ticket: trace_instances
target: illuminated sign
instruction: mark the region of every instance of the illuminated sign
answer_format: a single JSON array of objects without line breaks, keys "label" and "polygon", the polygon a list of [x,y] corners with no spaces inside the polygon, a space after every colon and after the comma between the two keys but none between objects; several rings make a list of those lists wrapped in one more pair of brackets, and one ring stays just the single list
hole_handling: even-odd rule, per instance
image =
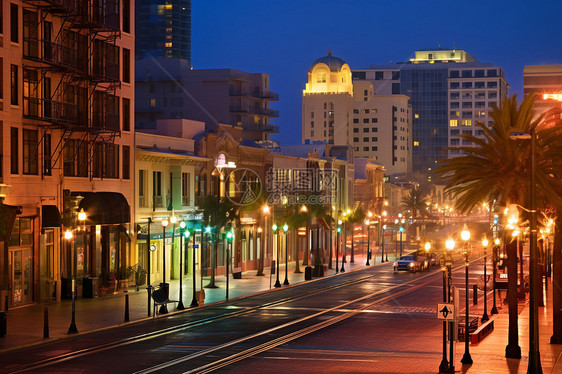
[{"label": "illuminated sign", "polygon": [[551,100],[562,101],[562,94],[543,94],[543,100]]},{"label": "illuminated sign", "polygon": [[306,227],[299,227],[297,233],[298,236],[306,236]]}]

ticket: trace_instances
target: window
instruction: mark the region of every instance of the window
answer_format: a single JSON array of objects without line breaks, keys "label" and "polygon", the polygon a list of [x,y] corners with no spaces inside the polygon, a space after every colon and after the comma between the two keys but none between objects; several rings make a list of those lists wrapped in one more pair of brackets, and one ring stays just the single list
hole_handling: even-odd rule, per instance
[{"label": "window", "polygon": [[378,121],[378,119],[376,118],[372,118],[371,121],[371,123],[377,123]]},{"label": "window", "polygon": [[485,102],[475,102],[475,108],[485,108],[486,104]]},{"label": "window", "polygon": [[130,99],[126,98],[123,98],[122,101],[123,120],[123,124],[122,127],[123,131],[130,131],[131,124],[130,123],[131,119],[130,118]]},{"label": "window", "polygon": [[472,99],[472,93],[470,92],[463,92],[462,97],[463,100],[468,100]]},{"label": "window", "polygon": [[314,131],[311,131],[310,136],[313,137],[314,137]]},{"label": "window", "polygon": [[369,123],[369,118],[364,118],[363,121],[363,123]]},{"label": "window", "polygon": [[358,137],[354,137],[353,140],[355,142],[359,142],[359,138]]},{"label": "window", "polygon": [[367,96],[368,94],[368,90],[364,90],[364,96]]},{"label": "window", "polygon": [[472,71],[470,70],[463,70],[462,73],[462,77],[465,78],[471,78],[472,76]]},{"label": "window", "polygon": [[450,111],[450,117],[459,117],[459,111]]},{"label": "window", "polygon": [[484,77],[484,70],[475,70],[475,77]]},{"label": "window", "polygon": [[123,7],[122,11],[123,15],[122,20],[122,28],[123,32],[130,33],[130,0],[123,0],[122,3],[122,7]]},{"label": "window", "polygon": [[371,141],[375,142],[378,141],[378,137],[373,137],[372,136]]},{"label": "window", "polygon": [[18,105],[18,66],[12,64],[11,67],[11,105]]},{"label": "window", "polygon": [[463,111],[462,114],[462,118],[471,118],[472,116],[472,111]]},{"label": "window", "polygon": [[359,119],[358,118],[354,118],[353,121],[353,123],[359,123]]},{"label": "window", "polygon": [[413,144],[413,146],[419,146],[419,141],[414,141]]},{"label": "window", "polygon": [[359,114],[359,110],[357,109],[353,109],[353,114]]},{"label": "window", "polygon": [[457,127],[458,125],[458,120],[454,119],[451,119],[449,125],[451,127]]},{"label": "window", "polygon": [[38,175],[38,134],[37,130],[23,129],[23,174],[32,175]]},{"label": "window", "polygon": [[123,48],[123,82],[130,83],[130,50],[125,48]]},{"label": "window", "polygon": [[150,98],[150,107],[154,108],[155,106],[156,108],[156,99],[154,98]]},{"label": "window", "polygon": [[363,142],[369,142],[369,137],[363,137]]},{"label": "window", "polygon": [[185,206],[189,206],[190,204],[190,193],[191,189],[190,187],[191,181],[191,174],[189,173],[182,173],[182,205]]},{"label": "window", "polygon": [[[3,93],[3,81],[4,83],[3,76],[3,58],[0,58],[0,99],[2,99],[4,98]],[[1,16],[1,12],[0,10],[0,14]]]},{"label": "window", "polygon": [[384,78],[384,72],[382,71],[376,71],[375,74],[375,80],[383,80]]},{"label": "window", "polygon": [[11,138],[10,139],[10,143],[11,147],[10,149],[10,153],[11,161],[10,159],[11,170],[11,174],[18,174],[19,170],[18,163],[19,165],[19,137],[18,128],[12,127],[10,133]]},{"label": "window", "polygon": [[451,146],[455,146],[459,145],[459,143],[460,139],[456,138],[455,139],[451,139]]},{"label": "window", "polygon": [[472,102],[462,102],[462,108],[472,108]]},{"label": "window", "polygon": [[450,89],[458,89],[460,86],[459,82],[451,82],[450,85]]},{"label": "window", "polygon": [[[151,83],[150,85],[149,83],[149,93],[155,93],[155,84]],[[171,86],[174,87],[176,86]]]},{"label": "window", "polygon": [[400,71],[396,71],[392,73],[392,80],[399,80],[400,78]]},{"label": "window", "polygon": [[363,133],[368,133],[369,132],[369,128],[365,127],[367,128],[363,128]]},{"label": "window", "polygon": [[459,130],[451,130],[450,132],[451,136],[457,135],[459,134]]},{"label": "window", "polygon": [[455,109],[459,108],[459,102],[452,102],[450,103],[450,107],[451,109]]},{"label": "window", "polygon": [[10,9],[11,24],[10,25],[10,38],[11,42],[18,43],[19,41],[19,36],[18,34],[19,30],[19,26],[18,19],[19,21],[18,10],[18,5],[14,4],[11,4]]},{"label": "window", "polygon": [[392,83],[392,94],[400,94],[400,83]]},{"label": "window", "polygon": [[311,128],[314,128],[314,121],[311,121]]},{"label": "window", "polygon": [[363,151],[369,151],[369,147],[368,146],[364,146],[366,147],[363,147]]},{"label": "window", "polygon": [[474,87],[477,89],[485,88],[485,82],[475,82]]},{"label": "window", "polygon": [[451,70],[450,73],[450,78],[459,78],[459,72],[460,74],[459,70]]},{"label": "window", "polygon": [[130,147],[128,146],[123,145],[122,151],[123,155],[122,154],[123,160],[123,179],[130,179]]},{"label": "window", "polygon": [[378,147],[376,146],[372,146],[371,149],[371,151],[377,151],[378,149]]},{"label": "window", "polygon": [[461,125],[467,127],[473,126],[472,125],[472,121],[470,120],[461,120]]},{"label": "window", "polygon": [[371,113],[370,112],[370,110],[368,109],[364,109],[364,113],[367,114]]},{"label": "window", "polygon": [[464,89],[468,89],[472,88],[472,82],[462,82],[462,88]]},{"label": "window", "polygon": [[52,175],[51,152],[51,134],[46,134],[44,135],[43,144],[43,174],[46,175]]},{"label": "window", "polygon": [[147,206],[146,191],[147,175],[147,171],[145,170],[139,170],[138,184],[139,188],[139,207],[143,207]]},{"label": "window", "polygon": [[105,178],[119,178],[119,146],[114,144],[106,144],[105,147]]},{"label": "window", "polygon": [[486,116],[486,112],[484,111],[476,111],[475,113],[475,117],[478,118],[485,118]]},{"label": "window", "polygon": [[498,104],[495,102],[489,102],[488,105],[488,107],[492,108],[495,104],[496,105]]},{"label": "window", "polygon": [[497,70],[495,69],[491,69],[487,70],[487,76],[490,77],[496,77],[497,75]]},{"label": "window", "polygon": [[371,113],[376,113],[379,111],[376,109],[371,109]]},{"label": "window", "polygon": [[376,127],[374,127],[370,130],[373,132],[378,132],[378,128]]},{"label": "window", "polygon": [[163,206],[162,195],[162,172],[160,171],[153,171],[153,206],[156,207],[161,207]]},{"label": "window", "polygon": [[493,98],[497,98],[497,92],[490,92],[488,93],[488,97],[489,99]]},{"label": "window", "polygon": [[451,92],[450,95],[450,99],[454,100],[458,100],[460,96],[459,93],[460,92]]},{"label": "window", "polygon": [[487,88],[496,88],[498,87],[498,83],[495,81],[490,81],[488,82],[487,83]]},{"label": "window", "polygon": [[355,133],[359,133],[359,128],[354,128],[353,131]]},{"label": "window", "polygon": [[77,177],[86,177],[88,172],[88,163],[87,154],[88,150],[87,143],[78,139],[70,139],[63,148],[63,170],[64,176]]},{"label": "window", "polygon": [[317,76],[317,83],[326,83],[326,73],[324,72],[319,72]]}]

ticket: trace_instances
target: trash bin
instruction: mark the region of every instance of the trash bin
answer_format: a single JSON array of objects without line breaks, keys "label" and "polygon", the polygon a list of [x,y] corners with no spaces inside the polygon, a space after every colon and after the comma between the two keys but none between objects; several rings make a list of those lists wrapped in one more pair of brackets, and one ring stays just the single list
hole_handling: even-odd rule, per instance
[{"label": "trash bin", "polygon": [[307,266],[306,268],[305,266],[305,280],[311,280],[312,278],[312,268],[311,266]]},{"label": "trash bin", "polygon": [[61,278],[61,298],[64,299],[72,299],[72,279],[68,278]]},{"label": "trash bin", "polygon": [[162,289],[165,293],[166,299],[169,299],[169,283],[160,283],[159,285],[160,289]]},{"label": "trash bin", "polygon": [[7,332],[7,312],[0,312],[0,337],[2,337],[6,336]]},{"label": "trash bin", "polygon": [[90,277],[84,277],[83,279],[83,283],[82,296],[85,298],[93,298],[94,294],[93,289],[93,279]]}]

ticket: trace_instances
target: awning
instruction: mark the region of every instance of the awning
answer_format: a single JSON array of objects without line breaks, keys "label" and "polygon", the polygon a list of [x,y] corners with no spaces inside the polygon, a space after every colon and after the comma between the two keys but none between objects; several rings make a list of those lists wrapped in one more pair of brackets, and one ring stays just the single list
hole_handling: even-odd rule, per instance
[{"label": "awning", "polygon": [[102,225],[128,223],[130,222],[130,208],[126,199],[122,194],[113,192],[84,192],[80,194],[85,197],[79,202],[79,209],[84,209],[87,217],[85,223],[88,225]]},{"label": "awning", "polygon": [[324,218],[320,217],[321,218],[317,218],[317,223],[323,227],[327,230],[330,230],[330,226],[327,223]]},{"label": "awning", "polygon": [[40,208],[42,209],[41,216],[41,227],[44,228],[61,227],[61,215],[56,205],[44,205]]}]

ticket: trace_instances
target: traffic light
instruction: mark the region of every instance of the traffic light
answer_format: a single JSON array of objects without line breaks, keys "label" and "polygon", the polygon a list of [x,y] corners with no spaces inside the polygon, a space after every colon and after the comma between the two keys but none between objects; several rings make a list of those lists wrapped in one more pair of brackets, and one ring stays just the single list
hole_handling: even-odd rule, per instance
[{"label": "traffic light", "polygon": [[208,233],[212,232],[211,231],[211,227],[209,226],[208,226],[205,228],[205,232]]},{"label": "traffic light", "polygon": [[337,229],[337,233],[341,233],[341,227],[338,226]]},{"label": "traffic light", "polygon": [[230,230],[227,234],[227,239],[228,241],[232,241],[232,240],[234,236],[233,232],[231,231]]},{"label": "traffic light", "polygon": [[279,227],[275,224],[272,225],[272,229],[275,233],[276,232],[278,228]]},{"label": "traffic light", "polygon": [[404,227],[402,226],[400,226],[399,229],[400,232],[403,232],[404,231]]},{"label": "traffic light", "polygon": [[180,223],[180,227],[181,229],[185,229],[186,228],[186,224],[185,221],[181,221]]},{"label": "traffic light", "polygon": [[286,224],[284,224],[283,227],[284,232],[287,232],[288,230],[288,225]]}]

